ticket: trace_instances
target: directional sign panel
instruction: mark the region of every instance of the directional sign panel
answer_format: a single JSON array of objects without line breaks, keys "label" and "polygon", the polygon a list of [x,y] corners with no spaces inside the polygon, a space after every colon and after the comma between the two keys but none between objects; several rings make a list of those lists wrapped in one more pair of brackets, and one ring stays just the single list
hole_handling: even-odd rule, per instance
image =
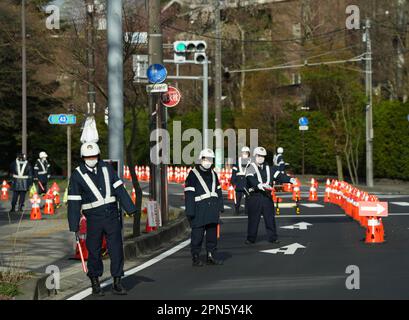
[{"label": "directional sign panel", "polygon": [[168,91],[168,85],[164,83],[152,84],[146,86],[146,89],[148,93],[163,93]]},{"label": "directional sign panel", "polygon": [[152,64],[154,65],[150,65],[147,70],[147,77],[150,83],[161,83],[165,81],[167,77],[167,71],[165,67],[163,65],[159,64]]},{"label": "directional sign panel", "polygon": [[298,243],[293,243],[293,244],[276,249],[266,250],[260,252],[274,254],[282,253],[285,255],[293,255],[298,250],[296,249],[306,248],[306,247]]},{"label": "directional sign panel", "polygon": [[359,216],[381,217],[387,217],[388,215],[388,203],[386,202],[359,202]]},{"label": "directional sign panel", "polygon": [[61,125],[71,125],[76,124],[76,116],[71,114],[52,114],[48,116],[48,121],[50,124]]}]

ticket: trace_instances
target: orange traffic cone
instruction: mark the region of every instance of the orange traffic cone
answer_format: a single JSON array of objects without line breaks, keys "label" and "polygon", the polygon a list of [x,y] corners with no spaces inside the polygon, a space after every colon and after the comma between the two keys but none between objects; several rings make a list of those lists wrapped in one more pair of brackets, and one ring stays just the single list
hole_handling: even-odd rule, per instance
[{"label": "orange traffic cone", "polygon": [[149,226],[149,220],[147,216],[145,231],[147,233],[149,233],[157,230],[157,227],[153,227]]},{"label": "orange traffic cone", "polygon": [[59,192],[55,190],[53,193],[54,198],[53,199],[57,209],[58,208],[62,205],[61,204]]},{"label": "orange traffic cone", "polygon": [[45,214],[53,215],[54,213],[54,204],[53,202],[54,196],[51,189],[50,189],[44,197],[45,200],[44,213]]},{"label": "orange traffic cone", "polygon": [[317,187],[318,185],[315,179],[313,177],[311,180],[311,185],[309,193],[309,201],[318,201]]},{"label": "orange traffic cone", "polygon": [[329,178],[328,180],[327,178],[325,191],[324,198],[324,202],[330,202],[330,198],[331,186]]},{"label": "orange traffic cone", "polygon": [[6,182],[8,181],[4,180],[1,187],[1,194],[0,199],[3,201],[7,201],[9,198],[9,194],[8,190],[10,187],[10,185]]},{"label": "orange traffic cone", "polygon": [[384,229],[382,223],[383,222],[375,217],[370,217],[368,220],[368,227],[367,227],[365,243],[383,243],[384,241]]},{"label": "orange traffic cone", "polygon": [[131,197],[134,204],[136,204],[136,193],[135,188],[132,189],[132,193]]},{"label": "orange traffic cone", "polygon": [[230,187],[228,189],[228,200],[234,200],[235,192],[234,188],[232,188],[234,187],[230,185]]},{"label": "orange traffic cone", "polygon": [[296,178],[296,182],[293,186],[293,193],[292,200],[297,201],[301,200],[301,191],[300,189],[301,185],[298,179],[299,178]]},{"label": "orange traffic cone", "polygon": [[30,200],[31,204],[32,202],[32,207],[30,215],[30,220],[41,220],[42,218],[40,207],[41,199],[36,192],[33,196]]}]

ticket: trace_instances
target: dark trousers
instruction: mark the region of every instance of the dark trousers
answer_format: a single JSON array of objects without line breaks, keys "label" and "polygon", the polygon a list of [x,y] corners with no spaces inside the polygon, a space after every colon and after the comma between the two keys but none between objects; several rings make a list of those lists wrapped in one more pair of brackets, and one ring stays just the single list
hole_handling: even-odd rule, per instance
[{"label": "dark trousers", "polygon": [[274,204],[271,198],[268,197],[261,194],[251,194],[248,200],[248,230],[247,239],[254,242],[256,241],[259,223],[260,221],[261,215],[263,215],[267,236],[269,241],[277,240],[277,236],[275,218]]},{"label": "dark trousers", "polygon": [[13,191],[12,201],[11,206],[12,204],[12,209],[14,212],[17,201],[19,197],[19,209],[21,209],[25,206],[24,205],[26,193],[26,191]]},{"label": "dark trousers", "polygon": [[248,202],[248,198],[249,197],[245,196],[245,193],[241,191],[237,191],[236,194],[235,211],[236,214],[239,214],[240,207],[242,198],[244,197],[245,214],[247,215],[248,214],[247,209]]},{"label": "dark trousers", "polygon": [[192,256],[201,254],[200,253],[205,232],[206,232],[206,248],[207,252],[209,252],[213,254],[216,249],[217,245],[217,224],[213,223],[214,224],[208,224],[204,226],[192,228],[191,235],[191,250]]},{"label": "dark trousers", "polygon": [[88,267],[88,277],[99,277],[103,275],[102,249],[102,243],[103,235],[106,235],[107,247],[111,262],[110,269],[112,277],[121,277],[125,273],[123,272],[124,260],[122,236],[122,226],[119,216],[110,214],[110,216],[88,215],[87,218],[87,232],[86,245],[89,253],[87,265]]}]

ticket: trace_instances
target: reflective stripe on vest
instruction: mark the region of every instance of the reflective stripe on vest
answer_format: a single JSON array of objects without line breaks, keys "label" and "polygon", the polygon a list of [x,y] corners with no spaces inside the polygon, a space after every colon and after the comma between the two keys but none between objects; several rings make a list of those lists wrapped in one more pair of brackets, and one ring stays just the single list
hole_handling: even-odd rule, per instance
[{"label": "reflective stripe on vest", "polygon": [[239,175],[246,175],[246,171],[248,167],[251,163],[251,162],[249,159],[243,171],[242,166],[242,157],[239,157],[239,161],[238,165],[239,173],[236,174]]},{"label": "reflective stripe on vest", "polygon": [[[263,183],[261,175],[257,165],[255,163],[251,163],[251,164],[254,168],[255,169],[258,180],[259,183]],[[265,166],[267,173],[267,181],[264,183],[269,185],[270,183],[270,169],[268,165],[265,165]]]},{"label": "reflective stripe on vest", "polygon": [[43,164],[41,160],[40,159],[36,162],[40,163],[41,167],[42,167],[42,171],[39,171],[38,174],[47,174],[47,171]]},{"label": "reflective stripe on vest", "polygon": [[205,192],[205,194],[198,196],[195,197],[195,202],[201,201],[202,200],[207,199],[211,197],[218,197],[218,195],[216,192],[216,177],[214,172],[212,169],[212,191],[210,191],[202,177],[195,167],[192,171],[196,176],[198,180]]},{"label": "reflective stripe on vest", "polygon": [[76,169],[84,180],[89,188],[90,188],[92,192],[97,199],[97,201],[90,203],[86,204],[82,204],[81,208],[84,210],[100,207],[100,206],[111,203],[116,202],[116,198],[115,197],[111,197],[111,189],[109,176],[108,171],[106,167],[102,167],[103,176],[104,176],[106,195],[104,199],[96,186],[94,183],[88,175],[82,173],[79,167],[76,168],[78,169]]},{"label": "reflective stripe on vest", "polygon": [[[15,174],[13,174],[13,178],[22,179],[26,179],[29,177],[23,175],[28,162],[27,161],[21,162],[18,160],[16,160],[16,163],[17,175]],[[20,165],[22,162],[23,166],[21,168]]]}]

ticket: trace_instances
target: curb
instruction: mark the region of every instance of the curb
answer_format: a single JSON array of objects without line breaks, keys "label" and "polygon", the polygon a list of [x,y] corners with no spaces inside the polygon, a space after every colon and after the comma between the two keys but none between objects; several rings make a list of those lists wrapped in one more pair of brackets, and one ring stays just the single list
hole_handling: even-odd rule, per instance
[{"label": "curb", "polygon": [[[142,235],[135,239],[129,238],[124,240],[124,257],[125,261],[134,260],[143,254],[148,254],[158,249],[164,244],[184,235],[190,227],[187,217],[182,214],[182,216],[178,218],[170,224],[162,228],[158,231]],[[49,289],[46,288],[46,281],[50,274],[36,274],[33,278],[24,282],[19,285],[19,290],[24,293],[13,298],[16,300],[42,300],[49,297],[52,293]]]}]

